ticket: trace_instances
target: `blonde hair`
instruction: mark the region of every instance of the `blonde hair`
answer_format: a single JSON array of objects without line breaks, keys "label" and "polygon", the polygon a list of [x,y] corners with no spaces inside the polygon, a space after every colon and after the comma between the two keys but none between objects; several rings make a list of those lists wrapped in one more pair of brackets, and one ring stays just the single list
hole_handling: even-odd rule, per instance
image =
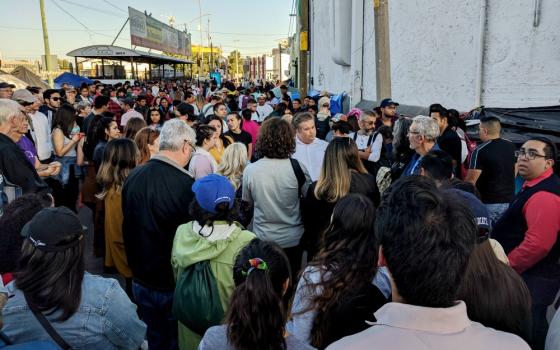
[{"label": "blonde hair", "polygon": [[350,189],[351,176],[352,170],[361,173],[368,173],[359,158],[358,148],[352,138],[343,137],[333,139],[327,147],[320,174],[314,192],[315,197],[320,200],[322,199],[332,203],[337,201],[347,195]]},{"label": "blonde hair", "polygon": [[241,178],[244,170],[247,164],[248,157],[247,153],[247,149],[245,145],[241,143],[234,143],[226,148],[221,159],[221,162],[218,167],[217,173],[222,175],[228,178],[233,185],[236,190],[241,186]]}]

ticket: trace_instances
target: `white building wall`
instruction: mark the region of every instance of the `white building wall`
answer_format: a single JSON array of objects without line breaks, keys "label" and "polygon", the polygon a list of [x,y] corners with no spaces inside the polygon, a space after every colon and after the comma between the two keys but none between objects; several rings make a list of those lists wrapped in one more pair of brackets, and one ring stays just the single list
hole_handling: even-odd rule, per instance
[{"label": "white building wall", "polygon": [[374,12],[372,1],[368,0],[364,0],[364,11],[363,42],[363,73],[362,87],[363,85],[362,99],[371,101],[376,100],[376,64],[375,47]]},{"label": "white building wall", "polygon": [[[319,91],[326,90],[333,93],[339,93],[345,91],[350,91],[352,82],[351,67],[338,65],[334,63],[331,57],[332,40],[330,37],[331,18],[329,10],[330,0],[310,0],[310,14],[313,18],[310,24],[311,44],[311,62],[310,75],[313,79],[313,84],[311,88]],[[349,5],[352,2],[348,0]]]},{"label": "white building wall", "polygon": [[[468,110],[475,107],[475,93],[480,0],[436,2],[426,0],[406,1],[391,0],[389,3],[392,93],[392,99],[408,105],[426,106],[435,102],[461,110]],[[522,107],[560,104],[560,1],[541,1],[541,15],[539,27],[533,27],[534,1],[522,0],[488,0],[483,69],[482,105],[496,107]],[[358,67],[344,67],[334,63],[330,56],[331,41],[328,30],[330,25],[329,0],[312,0],[310,4],[311,22],[311,76],[315,80],[312,88],[336,93],[351,91],[352,77]],[[363,33],[363,99],[376,100],[374,24],[373,1],[364,0]],[[362,21],[361,17],[352,21]]]}]

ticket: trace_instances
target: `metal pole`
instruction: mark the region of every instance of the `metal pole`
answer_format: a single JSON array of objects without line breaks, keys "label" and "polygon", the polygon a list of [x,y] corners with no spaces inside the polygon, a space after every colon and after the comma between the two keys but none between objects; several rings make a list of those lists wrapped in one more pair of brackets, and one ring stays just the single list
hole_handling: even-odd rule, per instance
[{"label": "metal pole", "polygon": [[111,44],[111,46],[114,45],[114,44],[118,38],[124,28],[128,22],[129,21],[129,17],[128,16],[125,22],[120,29],[118,33],[114,39]]},{"label": "metal pole", "polygon": [[282,50],[280,42],[278,45],[279,53],[279,78],[281,84],[282,82]]},{"label": "metal pole", "polygon": [[298,13],[300,23],[299,40],[300,44],[299,51],[299,56],[297,68],[298,72],[298,86],[302,97],[307,95],[308,87],[308,64],[309,42],[309,0],[303,0],[298,3],[300,7]]},{"label": "metal pole", "polygon": [[[135,76],[134,61],[133,57],[131,57],[131,67],[132,79],[135,80]],[[126,71],[125,73],[125,78],[126,76]],[[138,73],[137,71],[136,73]]]},{"label": "metal pole", "polygon": [[75,57],[75,69],[76,75],[79,75],[79,70],[77,57]]},{"label": "metal pole", "polygon": [[101,61],[102,69],[102,79],[106,78],[105,77],[105,69],[104,64],[104,60],[102,57]]},{"label": "metal pole", "polygon": [[49,44],[47,27],[46,18],[44,7],[44,0],[40,0],[40,11],[42,23],[43,37],[44,41],[45,57],[45,63],[49,85],[53,88],[54,84],[51,72],[52,66],[52,62],[50,62],[51,55],[50,54],[50,48]]},{"label": "metal pole", "polygon": [[198,75],[199,73],[198,81],[200,85],[200,77],[202,74],[202,69],[204,62],[203,48],[202,25],[202,17],[201,2],[202,1],[198,0],[199,8],[199,12],[200,18],[199,16],[199,21],[200,29],[199,27],[200,35],[200,57],[201,57],[199,66],[199,70]]}]

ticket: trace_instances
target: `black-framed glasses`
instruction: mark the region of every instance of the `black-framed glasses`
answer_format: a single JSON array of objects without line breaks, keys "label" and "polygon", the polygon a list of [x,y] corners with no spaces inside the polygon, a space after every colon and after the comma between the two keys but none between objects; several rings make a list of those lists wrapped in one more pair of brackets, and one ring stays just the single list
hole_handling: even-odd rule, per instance
[{"label": "black-framed glasses", "polygon": [[194,145],[189,141],[185,139],[184,142],[190,146],[192,151],[192,152],[196,152],[196,146]]},{"label": "black-framed glasses", "polygon": [[522,149],[518,151],[515,151],[514,154],[517,159],[518,158],[522,156],[524,156],[526,159],[533,160],[538,157],[546,158],[546,155],[542,155],[533,150],[528,150],[526,151]]},{"label": "black-framed glasses", "polygon": [[61,100],[61,97],[51,97],[50,100],[52,100],[56,102],[57,101]]}]

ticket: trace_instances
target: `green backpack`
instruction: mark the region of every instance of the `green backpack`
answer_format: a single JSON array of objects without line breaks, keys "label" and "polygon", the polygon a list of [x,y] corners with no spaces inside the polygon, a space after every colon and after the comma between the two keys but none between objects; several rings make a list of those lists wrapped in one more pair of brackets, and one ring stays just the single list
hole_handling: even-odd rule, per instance
[{"label": "green backpack", "polygon": [[207,329],[220,324],[224,316],[224,311],[221,302],[216,281],[211,269],[209,260],[199,262],[187,267],[181,274],[177,281],[174,294],[172,310],[174,316],[184,325],[197,334],[203,336]]}]

